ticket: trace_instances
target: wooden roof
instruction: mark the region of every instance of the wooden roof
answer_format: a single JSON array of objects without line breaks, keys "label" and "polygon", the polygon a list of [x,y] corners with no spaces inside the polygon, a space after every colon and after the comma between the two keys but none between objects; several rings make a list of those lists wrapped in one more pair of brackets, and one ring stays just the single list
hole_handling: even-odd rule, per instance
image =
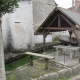
[{"label": "wooden roof", "polygon": [[[55,7],[54,9],[46,19],[37,30],[36,33],[44,33],[45,30],[46,34],[48,34],[50,32],[65,31],[68,30],[80,30],[80,14],[70,11],[69,10],[58,7]],[[76,25],[77,25],[77,26],[76,27]]]}]

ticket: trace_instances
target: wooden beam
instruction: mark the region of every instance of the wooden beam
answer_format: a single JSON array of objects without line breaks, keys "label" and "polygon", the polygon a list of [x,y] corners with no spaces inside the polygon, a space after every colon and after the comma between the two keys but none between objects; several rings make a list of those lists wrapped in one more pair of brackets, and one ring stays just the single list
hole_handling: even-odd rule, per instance
[{"label": "wooden beam", "polygon": [[51,27],[47,28],[41,28],[44,30],[74,30],[76,29],[65,27],[66,28],[59,27],[61,28],[57,27]]},{"label": "wooden beam", "polygon": [[58,14],[50,23],[47,27],[51,26],[51,24],[58,18]]},{"label": "wooden beam", "polygon": [[61,17],[72,27],[76,29],[77,29],[75,26],[75,24],[71,23],[70,20],[68,20],[65,16],[61,14]]},{"label": "wooden beam", "polygon": [[78,41],[80,42],[80,39],[75,31],[73,30],[72,32],[74,33]]},{"label": "wooden beam", "polygon": [[46,39],[46,37],[49,33],[50,29],[46,32],[45,37]]},{"label": "wooden beam", "polygon": [[58,20],[58,27],[61,27],[61,24],[60,15],[59,13]]},{"label": "wooden beam", "polygon": [[[52,23],[57,19],[59,15],[57,15],[50,23],[47,27],[48,29],[49,27],[49,25],[50,27]],[[50,30],[48,30],[45,35],[45,39],[48,34]]]},{"label": "wooden beam", "polygon": [[[48,27],[52,25],[51,24],[58,18],[58,14],[50,23],[47,27],[48,28],[50,28]],[[50,30],[48,30],[45,35],[45,37],[44,35],[45,39],[48,34]],[[41,29],[43,29],[42,26]]]}]

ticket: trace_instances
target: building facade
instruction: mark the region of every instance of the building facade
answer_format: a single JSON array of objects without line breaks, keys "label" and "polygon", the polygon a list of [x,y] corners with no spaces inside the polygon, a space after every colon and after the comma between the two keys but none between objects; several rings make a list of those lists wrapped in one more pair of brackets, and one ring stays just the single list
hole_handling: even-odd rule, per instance
[{"label": "building facade", "polygon": [[[14,12],[14,13],[7,14],[4,16],[3,16],[2,20],[3,24],[2,22],[3,38],[5,51],[11,51],[15,52],[16,50],[16,52],[21,51],[27,51],[28,48],[32,48],[34,47],[34,43],[39,42],[39,43],[43,41],[44,40],[41,40],[37,38],[40,37],[41,37],[41,39],[43,38],[42,35],[40,35],[37,37],[36,37],[37,35],[35,36],[34,37],[34,33],[36,30],[42,23],[54,8],[55,7],[55,3],[54,0],[21,0],[19,3],[19,8],[17,8]],[[48,42],[52,42],[51,41],[52,38],[49,37],[53,37],[49,35],[50,36],[48,36],[46,41]],[[48,39],[50,38],[50,40]]]}]

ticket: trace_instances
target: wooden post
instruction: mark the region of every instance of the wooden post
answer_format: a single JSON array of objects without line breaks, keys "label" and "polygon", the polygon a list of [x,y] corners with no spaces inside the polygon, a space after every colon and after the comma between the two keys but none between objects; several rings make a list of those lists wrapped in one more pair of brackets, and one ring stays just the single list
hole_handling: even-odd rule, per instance
[{"label": "wooden post", "polygon": [[58,27],[61,27],[61,22],[60,13],[58,16]]},{"label": "wooden post", "polygon": [[79,64],[80,62],[80,48],[79,50]]},{"label": "wooden post", "polygon": [[70,46],[71,44],[71,39],[72,31],[69,31],[70,37]]},{"label": "wooden post", "polygon": [[45,43],[45,30],[43,33],[43,52],[46,52]]},{"label": "wooden post", "polygon": [[79,54],[79,64],[80,62],[80,52]]},{"label": "wooden post", "polygon": [[30,56],[30,65],[33,66],[33,56]]},{"label": "wooden post", "polygon": [[48,60],[49,59],[45,58],[45,70],[48,70]]}]

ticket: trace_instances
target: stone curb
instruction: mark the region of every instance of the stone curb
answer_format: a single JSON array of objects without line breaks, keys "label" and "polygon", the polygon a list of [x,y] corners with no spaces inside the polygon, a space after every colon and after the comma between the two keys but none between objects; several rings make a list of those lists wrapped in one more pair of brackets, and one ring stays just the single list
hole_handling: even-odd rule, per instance
[{"label": "stone curb", "polygon": [[[76,66],[71,68],[63,69],[57,72],[54,72],[53,74],[53,72],[49,74],[44,74],[46,75],[40,76],[41,77],[34,79],[37,80],[53,80],[57,79],[57,80],[63,77],[68,78],[69,78],[76,75],[80,74],[80,65]],[[32,78],[31,80],[33,80]]]}]

